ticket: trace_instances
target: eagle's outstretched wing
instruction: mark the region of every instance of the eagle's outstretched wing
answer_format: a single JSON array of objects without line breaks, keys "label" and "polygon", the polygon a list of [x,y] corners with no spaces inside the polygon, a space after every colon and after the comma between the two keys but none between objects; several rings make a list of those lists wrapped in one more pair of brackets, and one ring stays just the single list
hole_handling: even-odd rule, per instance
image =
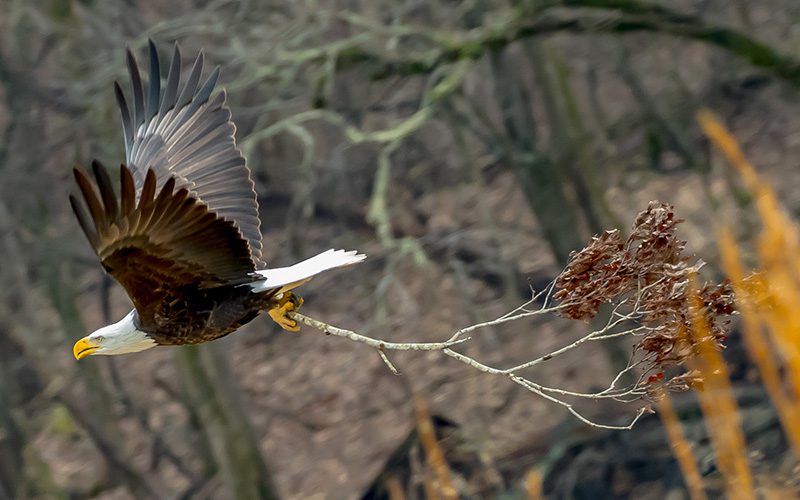
[{"label": "eagle's outstretched wing", "polygon": [[252,282],[255,269],[247,243],[237,226],[231,221],[220,218],[192,196],[186,188],[176,188],[175,178],[168,178],[158,190],[154,170],[147,170],[137,202],[132,171],[124,165],[120,166],[121,192],[118,200],[106,171],[97,161],[92,163],[96,183],[81,169],[74,169],[75,179],[88,212],[75,196],[70,195],[70,202],[83,230],[106,271],[123,286],[134,303],[141,320],[150,321],[160,305],[183,286],[202,287]]},{"label": "eagle's outstretched wing", "polygon": [[132,109],[128,105],[120,86],[115,81],[115,92],[122,116],[127,162],[133,175],[136,191],[141,192],[148,170],[154,171],[157,182],[156,187],[160,188],[170,179],[174,179],[175,187],[187,189],[191,197],[195,197],[220,217],[230,221],[238,228],[246,241],[255,266],[262,267],[262,246],[256,194],[249,170],[234,140],[235,126],[232,122],[230,110],[225,104],[226,96],[224,90],[212,96],[219,74],[218,67],[201,86],[200,81],[204,60],[202,53],[197,58],[187,81],[181,86],[181,54],[176,43],[165,87],[161,86],[159,57],[154,44],[149,41],[150,73],[146,97],[138,65],[132,51],[128,51],[127,62],[132,84]]}]

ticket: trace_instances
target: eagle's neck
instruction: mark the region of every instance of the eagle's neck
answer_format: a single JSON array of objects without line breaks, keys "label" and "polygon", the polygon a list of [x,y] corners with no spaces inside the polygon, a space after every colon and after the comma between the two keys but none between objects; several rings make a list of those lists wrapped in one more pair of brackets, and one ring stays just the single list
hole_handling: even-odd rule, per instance
[{"label": "eagle's neck", "polygon": [[89,338],[96,341],[102,347],[96,351],[95,354],[115,355],[142,351],[157,346],[156,342],[144,332],[138,329],[138,320],[135,308],[118,322],[99,329],[90,335]]}]

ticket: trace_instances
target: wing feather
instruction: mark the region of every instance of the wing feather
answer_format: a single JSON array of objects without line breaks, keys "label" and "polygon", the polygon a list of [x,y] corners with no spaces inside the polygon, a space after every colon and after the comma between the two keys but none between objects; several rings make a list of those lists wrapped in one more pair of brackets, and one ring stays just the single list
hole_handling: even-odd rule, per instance
[{"label": "wing feather", "polygon": [[195,95],[204,64],[204,55],[201,51],[196,58],[192,70],[185,86],[177,100],[176,109],[181,109],[189,103]]},{"label": "wing feather", "polygon": [[177,93],[180,82],[181,64],[181,55],[176,44],[173,53],[172,61],[170,66],[165,89],[164,97],[161,101],[158,113],[164,115],[176,105]]},{"label": "wing feather", "polygon": [[147,120],[151,120],[158,112],[160,101],[160,92],[161,88],[159,59],[157,50],[152,40],[148,40],[150,67],[149,92],[147,103]]},{"label": "wing feather", "polygon": [[117,200],[114,193],[110,179],[105,169],[96,161],[92,161],[92,169],[96,179],[100,187],[100,192],[105,214],[109,219],[116,219],[118,211]]},{"label": "wing feather", "polygon": [[70,196],[70,202],[83,230],[106,270],[125,288],[144,322],[151,319],[154,310],[168,295],[185,286],[206,287],[250,282],[255,268],[249,252],[248,244],[235,224],[210,212],[207,205],[194,198],[186,188],[177,187],[177,179],[170,176],[156,192],[157,179],[152,169],[145,174],[139,201],[135,201],[133,172],[123,164],[120,168],[120,197],[116,196],[105,169],[97,161],[93,165],[94,183],[83,169],[74,168],[74,175],[83,203],[75,196]]},{"label": "wing feather", "polygon": [[81,172],[74,170],[75,179],[89,210],[89,214],[94,221],[102,220],[104,216],[103,210],[92,186],[90,181],[86,175]]},{"label": "wing feather", "polygon": [[[124,214],[130,214],[135,207],[136,200],[135,189],[132,177],[128,175],[121,175],[121,187],[120,191],[121,205],[121,212]],[[125,168],[122,165],[121,168]]]},{"label": "wing feather", "polygon": [[179,47],[175,45],[165,87],[162,92],[159,57],[152,40],[149,44],[150,60],[148,90],[146,99],[139,67],[134,55],[129,50],[127,59],[132,89],[132,111],[121,89],[114,87],[120,109],[125,137],[127,163],[131,170],[136,190],[143,191],[147,172],[152,170],[157,178],[154,188],[160,189],[169,178],[174,178],[175,189],[183,188],[221,218],[231,221],[240,231],[247,243],[255,267],[263,267],[261,234],[257,199],[249,169],[234,141],[235,129],[224,91],[213,94],[220,74],[218,67],[200,84],[204,61],[202,53],[198,55],[186,82],[182,86],[180,75],[181,57]]},{"label": "wing feather", "polygon": [[77,218],[80,226],[90,243],[94,248],[98,243],[98,237],[96,231],[95,232],[90,221],[90,216],[74,195],[70,195],[69,199],[71,207]]},{"label": "wing feather", "polygon": [[133,123],[128,106],[124,98],[124,95],[118,82],[114,81],[114,87],[115,97],[121,113],[121,118],[125,140],[126,156],[130,156],[130,147],[131,145],[127,138],[133,135]]},{"label": "wing feather", "polygon": [[134,105],[133,108],[133,118],[131,130],[135,132],[137,126],[144,121],[144,101],[141,77],[134,55],[130,50],[127,50],[126,61],[131,78]]}]

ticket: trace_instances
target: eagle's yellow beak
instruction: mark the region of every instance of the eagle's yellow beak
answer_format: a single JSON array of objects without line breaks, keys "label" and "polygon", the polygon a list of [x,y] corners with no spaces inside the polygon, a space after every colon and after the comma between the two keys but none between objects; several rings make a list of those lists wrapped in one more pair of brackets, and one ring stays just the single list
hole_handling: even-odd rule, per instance
[{"label": "eagle's yellow beak", "polygon": [[100,346],[91,341],[89,337],[84,337],[75,343],[73,349],[73,353],[75,358],[79,360],[94,353]]}]

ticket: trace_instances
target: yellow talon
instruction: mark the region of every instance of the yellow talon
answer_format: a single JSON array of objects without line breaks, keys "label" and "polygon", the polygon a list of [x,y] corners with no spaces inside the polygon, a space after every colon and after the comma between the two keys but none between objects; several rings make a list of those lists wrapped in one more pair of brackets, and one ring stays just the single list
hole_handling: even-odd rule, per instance
[{"label": "yellow talon", "polygon": [[300,330],[300,326],[298,325],[297,321],[288,317],[289,312],[297,310],[304,302],[302,298],[289,292],[284,292],[277,302],[273,302],[272,307],[267,311],[271,318],[282,328],[287,331],[296,332]]}]

